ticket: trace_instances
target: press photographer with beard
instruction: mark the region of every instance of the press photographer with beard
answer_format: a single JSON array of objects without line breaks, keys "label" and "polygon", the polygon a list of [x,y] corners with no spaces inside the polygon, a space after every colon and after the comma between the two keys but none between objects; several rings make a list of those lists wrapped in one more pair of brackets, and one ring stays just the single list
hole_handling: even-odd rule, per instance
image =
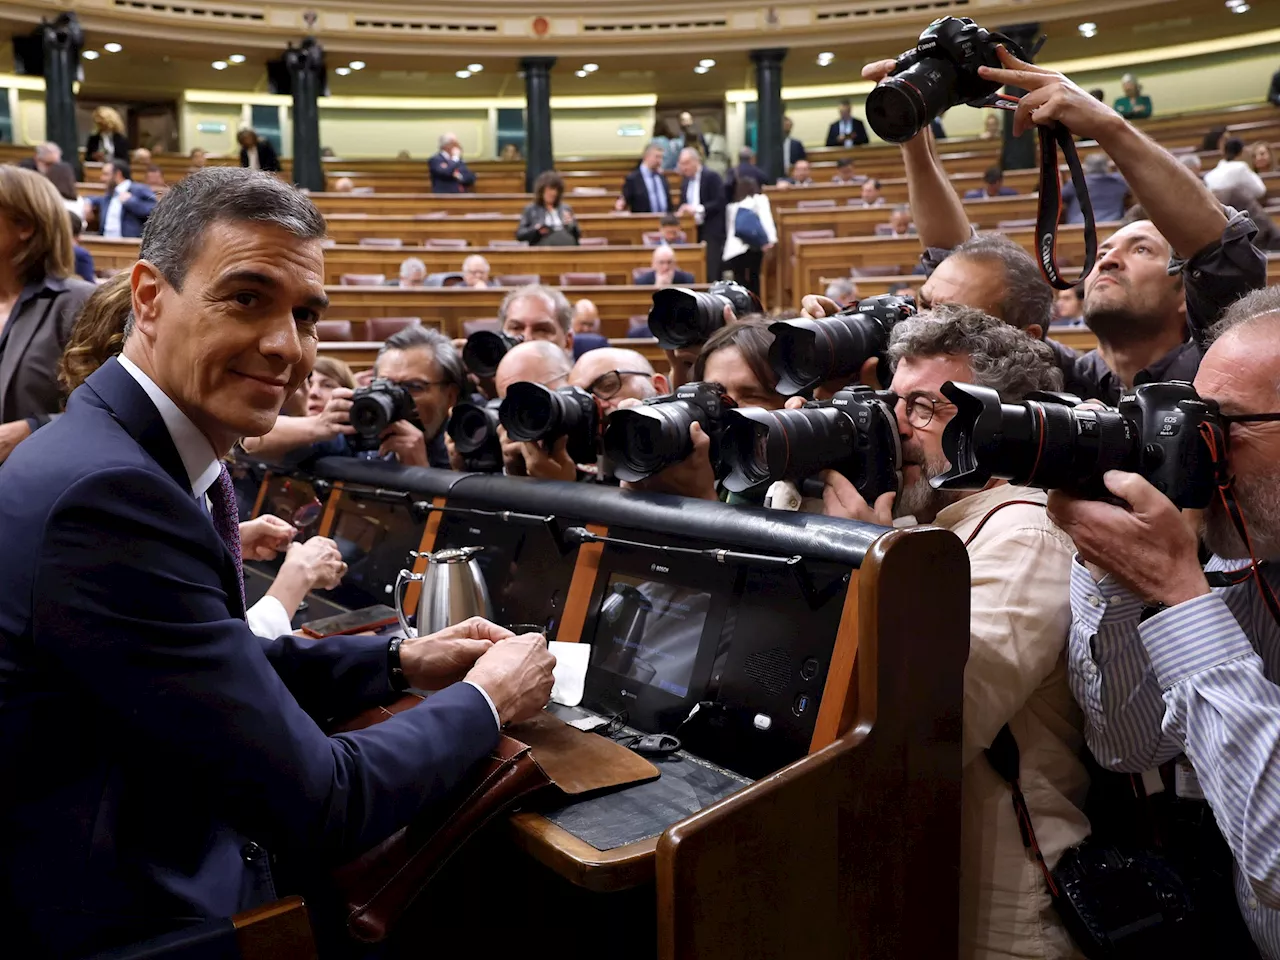
[{"label": "press photographer with beard", "polygon": [[1089,779],[1078,755],[1083,745],[1082,719],[1069,689],[1065,657],[1071,608],[1064,586],[1070,575],[1073,546],[1045,514],[1046,493],[995,480],[980,492],[936,491],[928,481],[948,469],[941,434],[957,410],[939,391],[948,379],[990,387],[1010,403],[1033,391],[1061,389],[1061,378],[1047,346],[968,306],[942,305],[896,325],[889,349],[904,467],[902,495],[886,493],[870,508],[845,477],[828,470],[823,474],[825,514],[885,525],[905,516],[948,529],[966,541],[971,576],[971,634],[969,658],[964,673],[960,888],[961,957],[1067,958],[1079,955],[1054,911],[1044,877],[1023,846],[1009,788],[983,754],[1007,724],[1021,750],[1021,781],[1043,857],[1052,868],[1062,852],[1090,834],[1082,808]]},{"label": "press photographer with beard", "polygon": [[[1201,397],[1218,403],[1225,420],[1228,494],[1238,508],[1249,534],[1242,539],[1222,499],[1216,497],[1204,514],[1201,534],[1212,558],[1202,569],[1196,535],[1172,502],[1139,475],[1115,471],[1105,475],[1107,488],[1124,506],[1053,493],[1049,502],[1052,518],[1074,540],[1079,556],[1071,571],[1070,679],[1077,700],[1085,710],[1085,736],[1096,759],[1110,769],[1141,773],[1184,753],[1178,797],[1193,799],[1202,794],[1235,860],[1236,899],[1254,941],[1265,958],[1280,958],[1280,648],[1280,627],[1263,595],[1280,591],[1280,578],[1273,564],[1280,559],[1280,318],[1280,287],[1251,293],[1230,308],[1215,330],[1193,384]],[[1256,574],[1231,586],[1210,586],[1210,575],[1248,569],[1251,552],[1260,565]]]}]

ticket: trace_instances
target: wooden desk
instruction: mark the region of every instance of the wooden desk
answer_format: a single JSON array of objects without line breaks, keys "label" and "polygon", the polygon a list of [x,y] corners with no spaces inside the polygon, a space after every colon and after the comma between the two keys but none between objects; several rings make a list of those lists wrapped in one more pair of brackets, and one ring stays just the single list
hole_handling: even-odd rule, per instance
[{"label": "wooden desk", "polygon": [[[485,247],[495,240],[514,241],[520,216],[485,212],[475,216],[426,217],[425,211],[402,210],[400,214],[372,216],[362,213],[326,213],[329,236],[340,243],[356,243],[365,238],[397,238],[409,245],[419,245],[430,239],[447,238],[463,238],[472,246]],[[581,214],[577,218],[582,236],[606,239],[610,245],[642,245],[644,233],[659,231],[661,215],[620,213]],[[692,215],[681,218],[687,239],[695,239],[697,229]]]},{"label": "wooden desk", "polygon": [[[520,192],[505,194],[496,193],[449,195],[420,192],[406,193],[379,192],[371,194],[337,193],[311,193],[311,199],[326,216],[335,213],[359,213],[375,216],[402,214],[440,214],[459,216],[469,213],[496,213],[519,216],[532,199],[532,195]],[[577,215],[596,214],[614,214],[615,193],[597,196],[582,196],[566,195],[565,201]]]},{"label": "wooden desk", "polygon": [[[317,351],[318,355],[342,360],[356,372],[372,367],[377,352],[383,345],[381,341],[326,341],[320,343]],[[610,346],[635,350],[645,356],[658,372],[665,372],[669,366],[666,356],[655,339],[631,339],[623,337],[609,339]]]}]

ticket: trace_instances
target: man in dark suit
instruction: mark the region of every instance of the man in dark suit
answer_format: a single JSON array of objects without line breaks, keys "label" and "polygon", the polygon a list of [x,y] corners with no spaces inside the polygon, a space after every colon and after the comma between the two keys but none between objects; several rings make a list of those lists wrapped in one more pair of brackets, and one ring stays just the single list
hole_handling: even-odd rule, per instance
[{"label": "man in dark suit", "polygon": [[270,141],[260,138],[253,129],[246,128],[239,131],[238,140],[240,147],[240,167],[269,172],[279,172],[281,168],[277,152]]},{"label": "man in dark suit", "polygon": [[697,240],[706,244],[707,281],[713,283],[720,279],[720,270],[726,235],[726,201],[724,184],[719,174],[703,165],[701,157],[695,149],[687,148],[681,152],[677,166],[683,178],[681,193],[681,206],[677,212],[682,215],[689,214],[694,216],[697,227]]},{"label": "man in dark suit", "polygon": [[789,117],[784,116],[782,121],[783,139],[783,163],[784,169],[791,169],[798,160],[807,159],[807,153],[803,143],[799,139],[792,136],[793,123]]},{"label": "man in dark suit", "polygon": [[829,127],[826,143],[826,147],[848,147],[867,144],[869,141],[864,124],[858,119],[852,116],[850,100],[840,100],[839,109],[839,119]]},{"label": "man in dark suit", "polygon": [[433,193],[442,194],[459,194],[475,184],[475,174],[467,167],[462,158],[462,150],[456,134],[446,133],[440,137],[440,150],[428,160]]},{"label": "man in dark suit", "polygon": [[726,202],[733,203],[737,183],[740,179],[747,178],[754,179],[761,188],[770,182],[762,169],[755,164],[755,153],[750,147],[742,147],[739,152],[739,162],[737,166],[730,169],[724,179]]},{"label": "man in dark suit", "polygon": [[696,282],[693,274],[677,268],[677,257],[675,252],[670,246],[662,245],[654,249],[650,270],[634,273],[634,284],[638,286],[652,286],[663,287],[675,285],[687,285]]},{"label": "man in dark suit", "polygon": [[[0,848],[0,921],[12,956],[82,956],[262,904],[315,877],[373,847],[450,789],[496,742],[501,723],[538,712],[551,690],[551,661],[539,636],[517,637],[476,619],[427,638],[388,642],[387,637],[258,640],[247,627],[234,493],[222,458],[241,437],[262,435],[312,368],[317,322],[324,309],[323,217],[301,193],[265,174],[217,166],[193,174],[174,186],[149,225],[131,278],[132,306],[121,357],[106,363],[72,394],[65,415],[21,444],[0,472],[0,583],[0,765],[7,836]],[[424,703],[368,730],[327,738],[318,724],[384,701],[408,686],[444,689]]]},{"label": "man in dark suit", "polygon": [[117,158],[103,166],[101,176],[105,189],[104,196],[88,198],[90,204],[97,212],[99,233],[105,238],[140,238],[147,220],[156,206],[157,198],[153,191],[144,184],[131,181],[131,167],[128,160]]},{"label": "man in dark suit", "polygon": [[617,211],[628,210],[633,213],[669,213],[672,207],[668,184],[662,171],[663,148],[660,144],[652,143],[646,149],[639,166],[626,176],[620,196],[614,204]]}]

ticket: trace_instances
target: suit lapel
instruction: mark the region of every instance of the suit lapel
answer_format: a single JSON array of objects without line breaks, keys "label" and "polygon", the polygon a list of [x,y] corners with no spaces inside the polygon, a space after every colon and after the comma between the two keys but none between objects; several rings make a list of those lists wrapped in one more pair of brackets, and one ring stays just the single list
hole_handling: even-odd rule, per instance
[{"label": "suit lapel", "polygon": [[10,418],[4,415],[5,397],[21,363],[23,356],[40,325],[44,323],[55,297],[38,297],[17,316],[10,319],[0,336],[0,340],[4,345],[3,353],[0,357],[0,423]]}]

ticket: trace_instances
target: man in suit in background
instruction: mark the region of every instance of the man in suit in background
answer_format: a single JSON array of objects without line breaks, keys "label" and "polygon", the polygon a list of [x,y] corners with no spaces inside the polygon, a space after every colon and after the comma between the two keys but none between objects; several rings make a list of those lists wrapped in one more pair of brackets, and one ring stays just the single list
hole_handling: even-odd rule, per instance
[{"label": "man in suit in background", "polygon": [[131,179],[131,167],[127,160],[118,158],[102,166],[101,179],[105,186],[104,196],[86,198],[86,202],[97,212],[99,232],[105,238],[136,238],[142,236],[144,226],[155,207],[158,198],[146,184],[134,183]]},{"label": "man in suit in background", "polygon": [[615,203],[615,209],[619,211],[628,210],[633,213],[667,213],[671,211],[671,201],[668,184],[662,171],[663,148],[660,144],[651,143],[646,149],[638,167],[630,172],[624,180],[621,195]]},{"label": "man in suit in background", "polygon": [[[319,641],[259,640],[246,625],[237,513],[224,457],[239,439],[269,432],[283,403],[308,376],[316,353],[316,323],[325,309],[322,216],[303,194],[265,174],[217,166],[191,175],[173,187],[148,227],[130,276],[132,305],[121,356],[108,361],[74,392],[62,417],[21,444],[0,473],[0,583],[0,768],[6,772],[5,815],[11,830],[0,850],[0,923],[13,956],[83,956],[260,905],[288,892],[285,876],[302,885],[375,846],[450,789],[496,744],[501,724],[540,711],[551,689],[551,659],[540,636],[519,637],[477,618],[429,638],[339,637]],[[443,688],[434,697],[370,729],[328,738],[318,724],[386,701],[405,688]]]},{"label": "man in suit in background", "polygon": [[575,360],[587,352],[608,346],[608,340],[601,332],[601,320],[597,307],[591,299],[581,298],[573,305],[572,326],[574,337],[572,349]]},{"label": "man in suit in background", "polygon": [[784,169],[791,169],[797,161],[807,158],[807,153],[803,143],[798,139],[791,136],[793,125],[790,117],[784,115],[782,123],[783,137],[783,161]]},{"label": "man in suit in background", "polygon": [[428,162],[432,185],[432,192],[439,194],[459,194],[475,184],[475,174],[465,165],[459,140],[455,133],[444,133],[439,140],[440,149]]},{"label": "man in suit in background", "polygon": [[694,274],[677,269],[677,257],[675,251],[669,246],[662,245],[654,249],[650,270],[635,273],[635,285],[663,287],[675,285],[687,285],[695,282]]},{"label": "man in suit in background", "polygon": [[737,182],[744,178],[750,178],[756,181],[757,185],[762,187],[770,182],[763,170],[756,165],[754,151],[749,147],[742,147],[739,152],[739,162],[737,166],[730,169],[725,178],[725,188],[726,202],[733,202]]},{"label": "man in suit in background", "polygon": [[724,183],[718,174],[704,165],[698,152],[690,147],[680,153],[677,167],[683,178],[679,215],[692,214],[697,225],[697,240],[706,244],[706,262],[708,283],[720,279],[721,264],[726,235],[726,200]]},{"label": "man in suit in background", "polygon": [[848,147],[867,144],[869,141],[864,124],[858,119],[853,117],[851,111],[851,104],[849,100],[845,99],[840,101],[839,108],[839,119],[829,127],[826,143],[826,147]]}]

